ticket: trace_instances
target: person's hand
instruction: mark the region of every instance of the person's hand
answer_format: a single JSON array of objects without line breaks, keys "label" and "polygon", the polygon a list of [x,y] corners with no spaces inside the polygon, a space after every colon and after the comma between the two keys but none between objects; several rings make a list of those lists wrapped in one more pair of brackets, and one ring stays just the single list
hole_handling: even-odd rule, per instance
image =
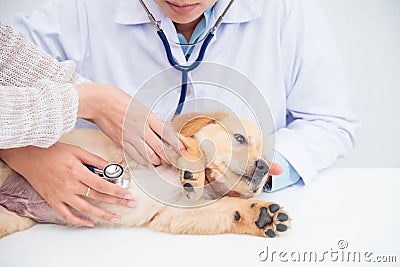
[{"label": "person's hand", "polygon": [[[185,147],[171,130],[143,105],[135,100],[120,89],[114,86],[91,83],[86,83],[77,86],[80,101],[78,117],[92,121],[108,136],[118,145],[124,148],[131,158],[140,163],[157,165],[161,164],[161,159],[168,163],[169,162],[163,148],[163,140],[170,144],[178,153],[182,153],[185,149]],[[125,115],[128,119],[124,123]]]},{"label": "person's hand", "polygon": [[170,165],[170,163],[164,151],[164,145],[163,141],[165,141],[173,147],[181,155],[185,150],[184,146],[171,129],[169,124],[165,124],[159,120],[156,116],[140,103],[133,99],[127,112],[124,127],[124,150],[134,159],[140,163],[144,164],[148,164],[149,162],[154,165],[160,165],[161,161],[160,158]]},{"label": "person's hand", "polygon": [[79,216],[73,213],[71,207],[84,215],[98,218],[107,221],[118,223],[120,220],[119,216],[94,206],[83,197],[90,187],[89,195],[86,197],[105,202],[129,207],[133,207],[136,205],[132,195],[129,191],[102,179],[97,175],[89,171],[83,164],[83,163],[95,166],[101,170],[108,163],[101,158],[94,155],[78,147],[62,143],[57,143],[48,148],[40,148],[31,146],[4,150],[0,150],[0,157],[13,169],[25,177],[35,190],[47,201],[50,206],[68,222],[75,225],[93,227],[94,225],[93,221]]},{"label": "person's hand", "polygon": [[269,169],[268,175],[267,179],[266,184],[267,189],[270,190],[272,185],[272,176],[277,176],[283,173],[283,167],[280,165],[279,164],[268,161]]}]

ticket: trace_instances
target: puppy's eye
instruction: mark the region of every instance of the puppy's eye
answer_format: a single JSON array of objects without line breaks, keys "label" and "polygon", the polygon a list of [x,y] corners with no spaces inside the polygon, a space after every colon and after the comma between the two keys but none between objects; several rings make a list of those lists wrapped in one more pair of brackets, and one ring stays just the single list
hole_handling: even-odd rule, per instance
[{"label": "puppy's eye", "polygon": [[241,144],[245,144],[246,142],[245,136],[244,138],[243,136],[239,134],[235,134],[234,136],[237,141]]}]

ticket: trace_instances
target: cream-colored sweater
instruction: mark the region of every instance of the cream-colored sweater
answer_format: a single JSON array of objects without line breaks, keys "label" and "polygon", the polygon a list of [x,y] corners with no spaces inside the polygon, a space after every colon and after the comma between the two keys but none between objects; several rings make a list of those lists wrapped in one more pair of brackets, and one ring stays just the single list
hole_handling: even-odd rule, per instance
[{"label": "cream-colored sweater", "polygon": [[0,149],[32,145],[42,147],[49,147],[57,141],[62,134],[72,130],[76,124],[79,101],[75,86],[88,81],[75,72],[76,64],[71,61],[59,62],[34,45],[22,34],[15,32],[11,27],[0,22]]}]

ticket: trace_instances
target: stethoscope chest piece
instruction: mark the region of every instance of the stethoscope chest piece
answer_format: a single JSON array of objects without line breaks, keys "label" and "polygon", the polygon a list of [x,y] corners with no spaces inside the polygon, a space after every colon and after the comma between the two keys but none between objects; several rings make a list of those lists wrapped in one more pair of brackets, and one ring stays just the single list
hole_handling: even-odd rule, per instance
[{"label": "stethoscope chest piece", "polygon": [[102,178],[112,183],[120,186],[124,188],[127,188],[129,184],[129,179],[124,179],[124,170],[122,166],[122,165],[115,163],[111,163],[106,166],[102,170],[90,165],[85,165],[89,170],[98,175]]},{"label": "stethoscope chest piece", "polygon": [[103,175],[108,178],[113,179],[118,178],[122,176],[124,171],[122,166],[118,164],[108,164],[103,170]]}]

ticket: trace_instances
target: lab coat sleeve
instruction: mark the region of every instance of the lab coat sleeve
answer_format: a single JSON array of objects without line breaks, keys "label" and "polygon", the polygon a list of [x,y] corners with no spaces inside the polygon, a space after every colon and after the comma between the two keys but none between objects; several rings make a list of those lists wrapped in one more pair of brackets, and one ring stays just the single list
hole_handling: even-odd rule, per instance
[{"label": "lab coat sleeve", "polygon": [[356,117],[352,111],[348,86],[344,73],[344,69],[341,62],[338,48],[322,11],[315,0],[298,0],[293,3],[281,32],[280,44],[281,48],[281,57],[285,81],[287,100],[287,127],[277,129],[275,136],[276,150],[285,157],[301,177],[306,184],[316,177],[318,172],[334,163],[337,158],[345,155],[353,148],[355,139],[355,131],[359,124]]},{"label": "lab coat sleeve", "polygon": [[18,14],[7,19],[6,22],[12,25],[15,30],[23,33],[35,44],[40,47],[59,61],[72,60],[77,62],[77,70],[84,58],[87,44],[88,34],[87,19],[86,14],[85,1],[73,0],[55,0],[38,8],[29,14]]}]

